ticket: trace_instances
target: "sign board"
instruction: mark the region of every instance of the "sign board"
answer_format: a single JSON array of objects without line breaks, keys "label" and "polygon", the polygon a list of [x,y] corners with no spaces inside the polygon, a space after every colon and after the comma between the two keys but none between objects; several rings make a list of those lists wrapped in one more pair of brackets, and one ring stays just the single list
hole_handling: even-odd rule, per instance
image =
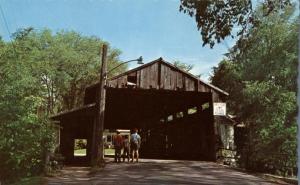
[{"label": "sign board", "polygon": [[217,116],[226,116],[226,103],[213,103],[213,114]]}]

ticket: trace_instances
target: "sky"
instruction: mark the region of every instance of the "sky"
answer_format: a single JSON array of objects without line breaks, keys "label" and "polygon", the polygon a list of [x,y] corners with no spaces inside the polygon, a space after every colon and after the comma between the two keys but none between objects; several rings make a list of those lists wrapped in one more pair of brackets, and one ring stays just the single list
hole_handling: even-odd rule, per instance
[{"label": "sky", "polygon": [[[112,47],[122,50],[120,59],[125,61],[137,58],[142,55],[145,63],[150,62],[160,57],[171,63],[177,60],[186,63],[194,65],[194,69],[190,72],[195,75],[201,74],[202,79],[208,81],[213,66],[215,66],[221,61],[228,49],[234,44],[234,40],[228,40],[216,45],[212,50],[208,46],[202,47],[202,42],[200,33],[197,29],[195,19],[179,11],[180,0],[0,0],[5,19],[0,14],[0,34],[5,40],[9,40],[9,33],[15,32],[18,28],[33,27],[38,30],[45,28],[50,28],[54,33],[61,30],[72,30],[88,36],[96,36],[110,43]],[[136,67],[138,65],[130,63],[129,69]],[[8,30],[6,29],[5,21],[6,19]]]}]

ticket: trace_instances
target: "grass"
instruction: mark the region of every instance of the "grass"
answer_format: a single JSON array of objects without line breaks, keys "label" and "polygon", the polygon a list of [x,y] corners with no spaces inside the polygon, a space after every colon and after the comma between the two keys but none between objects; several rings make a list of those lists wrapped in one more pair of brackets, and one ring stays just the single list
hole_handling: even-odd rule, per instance
[{"label": "grass", "polygon": [[86,149],[77,149],[79,150],[74,150],[74,156],[86,156]]},{"label": "grass", "polygon": [[[79,150],[74,150],[74,156],[85,156],[86,154],[86,149],[77,149]],[[104,155],[114,155],[115,153],[115,149],[109,148],[108,149],[104,149]]]},{"label": "grass", "polygon": [[104,149],[104,155],[115,155],[115,149],[109,148],[108,149]]}]

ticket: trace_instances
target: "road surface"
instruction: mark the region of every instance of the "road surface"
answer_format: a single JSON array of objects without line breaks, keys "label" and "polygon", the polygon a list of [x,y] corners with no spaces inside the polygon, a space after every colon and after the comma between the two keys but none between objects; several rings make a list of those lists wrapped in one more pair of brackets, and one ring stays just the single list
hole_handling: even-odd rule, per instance
[{"label": "road surface", "polygon": [[194,161],[170,160],[141,159],[139,163],[113,163],[111,160],[107,162],[105,168],[91,175],[89,167],[67,167],[63,169],[60,176],[48,178],[48,185],[67,185],[71,184],[90,185],[152,185],[156,184],[165,185],[189,185],[200,184],[207,185],[211,184],[218,185],[253,185],[257,184],[264,185],[270,185],[275,183],[256,176],[235,170],[212,162]]}]

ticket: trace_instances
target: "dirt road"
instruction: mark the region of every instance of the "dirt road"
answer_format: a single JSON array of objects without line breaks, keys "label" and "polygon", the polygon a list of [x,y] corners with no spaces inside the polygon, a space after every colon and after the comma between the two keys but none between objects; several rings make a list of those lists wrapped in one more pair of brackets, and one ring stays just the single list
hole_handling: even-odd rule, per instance
[{"label": "dirt road", "polygon": [[275,184],[271,182],[256,176],[234,170],[217,164],[212,162],[188,161],[176,160],[161,160],[143,159],[138,163],[122,163],[118,164],[108,160],[108,162],[104,169],[94,174],[89,173],[90,168],[84,167],[67,167],[63,170],[61,175],[57,177],[48,178],[48,185],[55,185],[79,184],[84,185],[150,185],[154,184],[167,185],[184,185],[203,184],[207,185],[211,184],[220,185],[252,185],[256,184],[265,185]]}]

